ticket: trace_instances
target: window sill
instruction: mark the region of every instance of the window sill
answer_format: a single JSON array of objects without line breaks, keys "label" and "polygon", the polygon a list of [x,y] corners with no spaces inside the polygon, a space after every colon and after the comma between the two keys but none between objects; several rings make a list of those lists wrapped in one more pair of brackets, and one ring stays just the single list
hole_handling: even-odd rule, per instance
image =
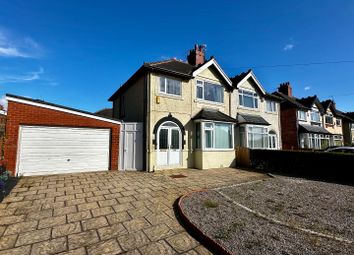
[{"label": "window sill", "polygon": [[261,110],[258,108],[251,108],[239,105],[237,108],[238,109],[248,110],[258,112]]},{"label": "window sill", "polygon": [[265,111],[265,113],[269,114],[278,115],[278,112],[276,110],[275,112]]},{"label": "window sill", "polygon": [[225,107],[224,104],[224,103],[217,102],[211,101],[200,99],[195,99],[194,102],[198,103],[207,104],[219,106]]},{"label": "window sill", "polygon": [[228,152],[236,150],[233,148],[229,149],[195,149],[195,151],[208,152],[222,152],[226,151],[225,152],[227,151]]},{"label": "window sill", "polygon": [[159,93],[156,95],[162,97],[166,98],[178,100],[182,101],[184,100],[182,96],[169,94]]}]

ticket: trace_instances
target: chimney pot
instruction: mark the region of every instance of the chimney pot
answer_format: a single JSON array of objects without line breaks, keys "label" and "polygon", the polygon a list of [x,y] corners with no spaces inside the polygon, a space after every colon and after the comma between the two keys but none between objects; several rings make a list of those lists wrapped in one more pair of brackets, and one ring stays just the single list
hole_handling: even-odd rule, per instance
[{"label": "chimney pot", "polygon": [[190,50],[188,55],[187,57],[188,63],[195,66],[202,65],[205,61],[205,45],[201,45],[195,44],[195,45],[194,49]]},{"label": "chimney pot", "polygon": [[292,97],[293,96],[292,91],[292,87],[290,83],[291,82],[283,82],[285,83],[281,83],[278,89],[278,91],[290,97]]}]

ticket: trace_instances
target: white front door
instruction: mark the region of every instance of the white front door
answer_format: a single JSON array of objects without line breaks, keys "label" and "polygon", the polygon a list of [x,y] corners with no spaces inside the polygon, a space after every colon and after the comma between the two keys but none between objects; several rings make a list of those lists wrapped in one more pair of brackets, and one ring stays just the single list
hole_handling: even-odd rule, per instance
[{"label": "white front door", "polygon": [[182,145],[180,128],[173,122],[164,122],[160,127],[157,133],[157,165],[162,166],[177,166],[181,165],[181,149]]}]

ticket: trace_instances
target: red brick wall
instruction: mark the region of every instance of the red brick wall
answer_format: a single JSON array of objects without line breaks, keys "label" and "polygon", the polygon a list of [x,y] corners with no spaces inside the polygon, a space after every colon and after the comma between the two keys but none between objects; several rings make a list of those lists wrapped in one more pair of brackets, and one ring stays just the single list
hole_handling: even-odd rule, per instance
[{"label": "red brick wall", "polygon": [[296,116],[297,111],[295,108],[285,109],[281,108],[281,122],[282,142],[282,148],[285,149],[296,149],[299,147],[298,144],[298,139],[297,118],[297,114]]},{"label": "red brick wall", "polygon": [[118,170],[118,157],[119,141],[120,125],[86,117],[63,112],[30,105],[9,101],[8,104],[6,130],[5,153],[5,159],[6,169],[15,174],[16,168],[17,148],[19,129],[20,125],[64,126],[77,127],[107,128],[111,128],[111,145],[110,166],[110,170]]}]

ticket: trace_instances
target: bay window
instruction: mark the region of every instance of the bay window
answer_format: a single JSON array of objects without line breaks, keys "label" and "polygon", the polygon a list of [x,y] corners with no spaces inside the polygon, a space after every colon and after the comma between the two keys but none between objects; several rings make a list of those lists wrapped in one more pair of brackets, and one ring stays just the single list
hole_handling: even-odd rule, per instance
[{"label": "bay window", "polygon": [[249,148],[254,149],[261,149],[268,148],[268,133],[267,128],[256,126],[247,126],[248,146]]},{"label": "bay window", "polygon": [[170,95],[181,96],[181,90],[182,84],[181,86],[181,81],[165,77],[160,77],[159,92],[159,93],[166,94]]},{"label": "bay window", "polygon": [[258,97],[257,93],[252,92],[244,90],[239,90],[239,104],[244,107],[251,108],[258,108]]},{"label": "bay window", "polygon": [[196,130],[196,147],[201,148],[206,150],[221,149],[233,149],[233,124],[217,122],[204,122],[198,123],[196,125],[197,132]]},{"label": "bay window", "polygon": [[196,89],[196,97],[203,100],[221,103],[225,102],[224,101],[224,89],[222,85],[212,83],[200,80],[197,80]]}]

